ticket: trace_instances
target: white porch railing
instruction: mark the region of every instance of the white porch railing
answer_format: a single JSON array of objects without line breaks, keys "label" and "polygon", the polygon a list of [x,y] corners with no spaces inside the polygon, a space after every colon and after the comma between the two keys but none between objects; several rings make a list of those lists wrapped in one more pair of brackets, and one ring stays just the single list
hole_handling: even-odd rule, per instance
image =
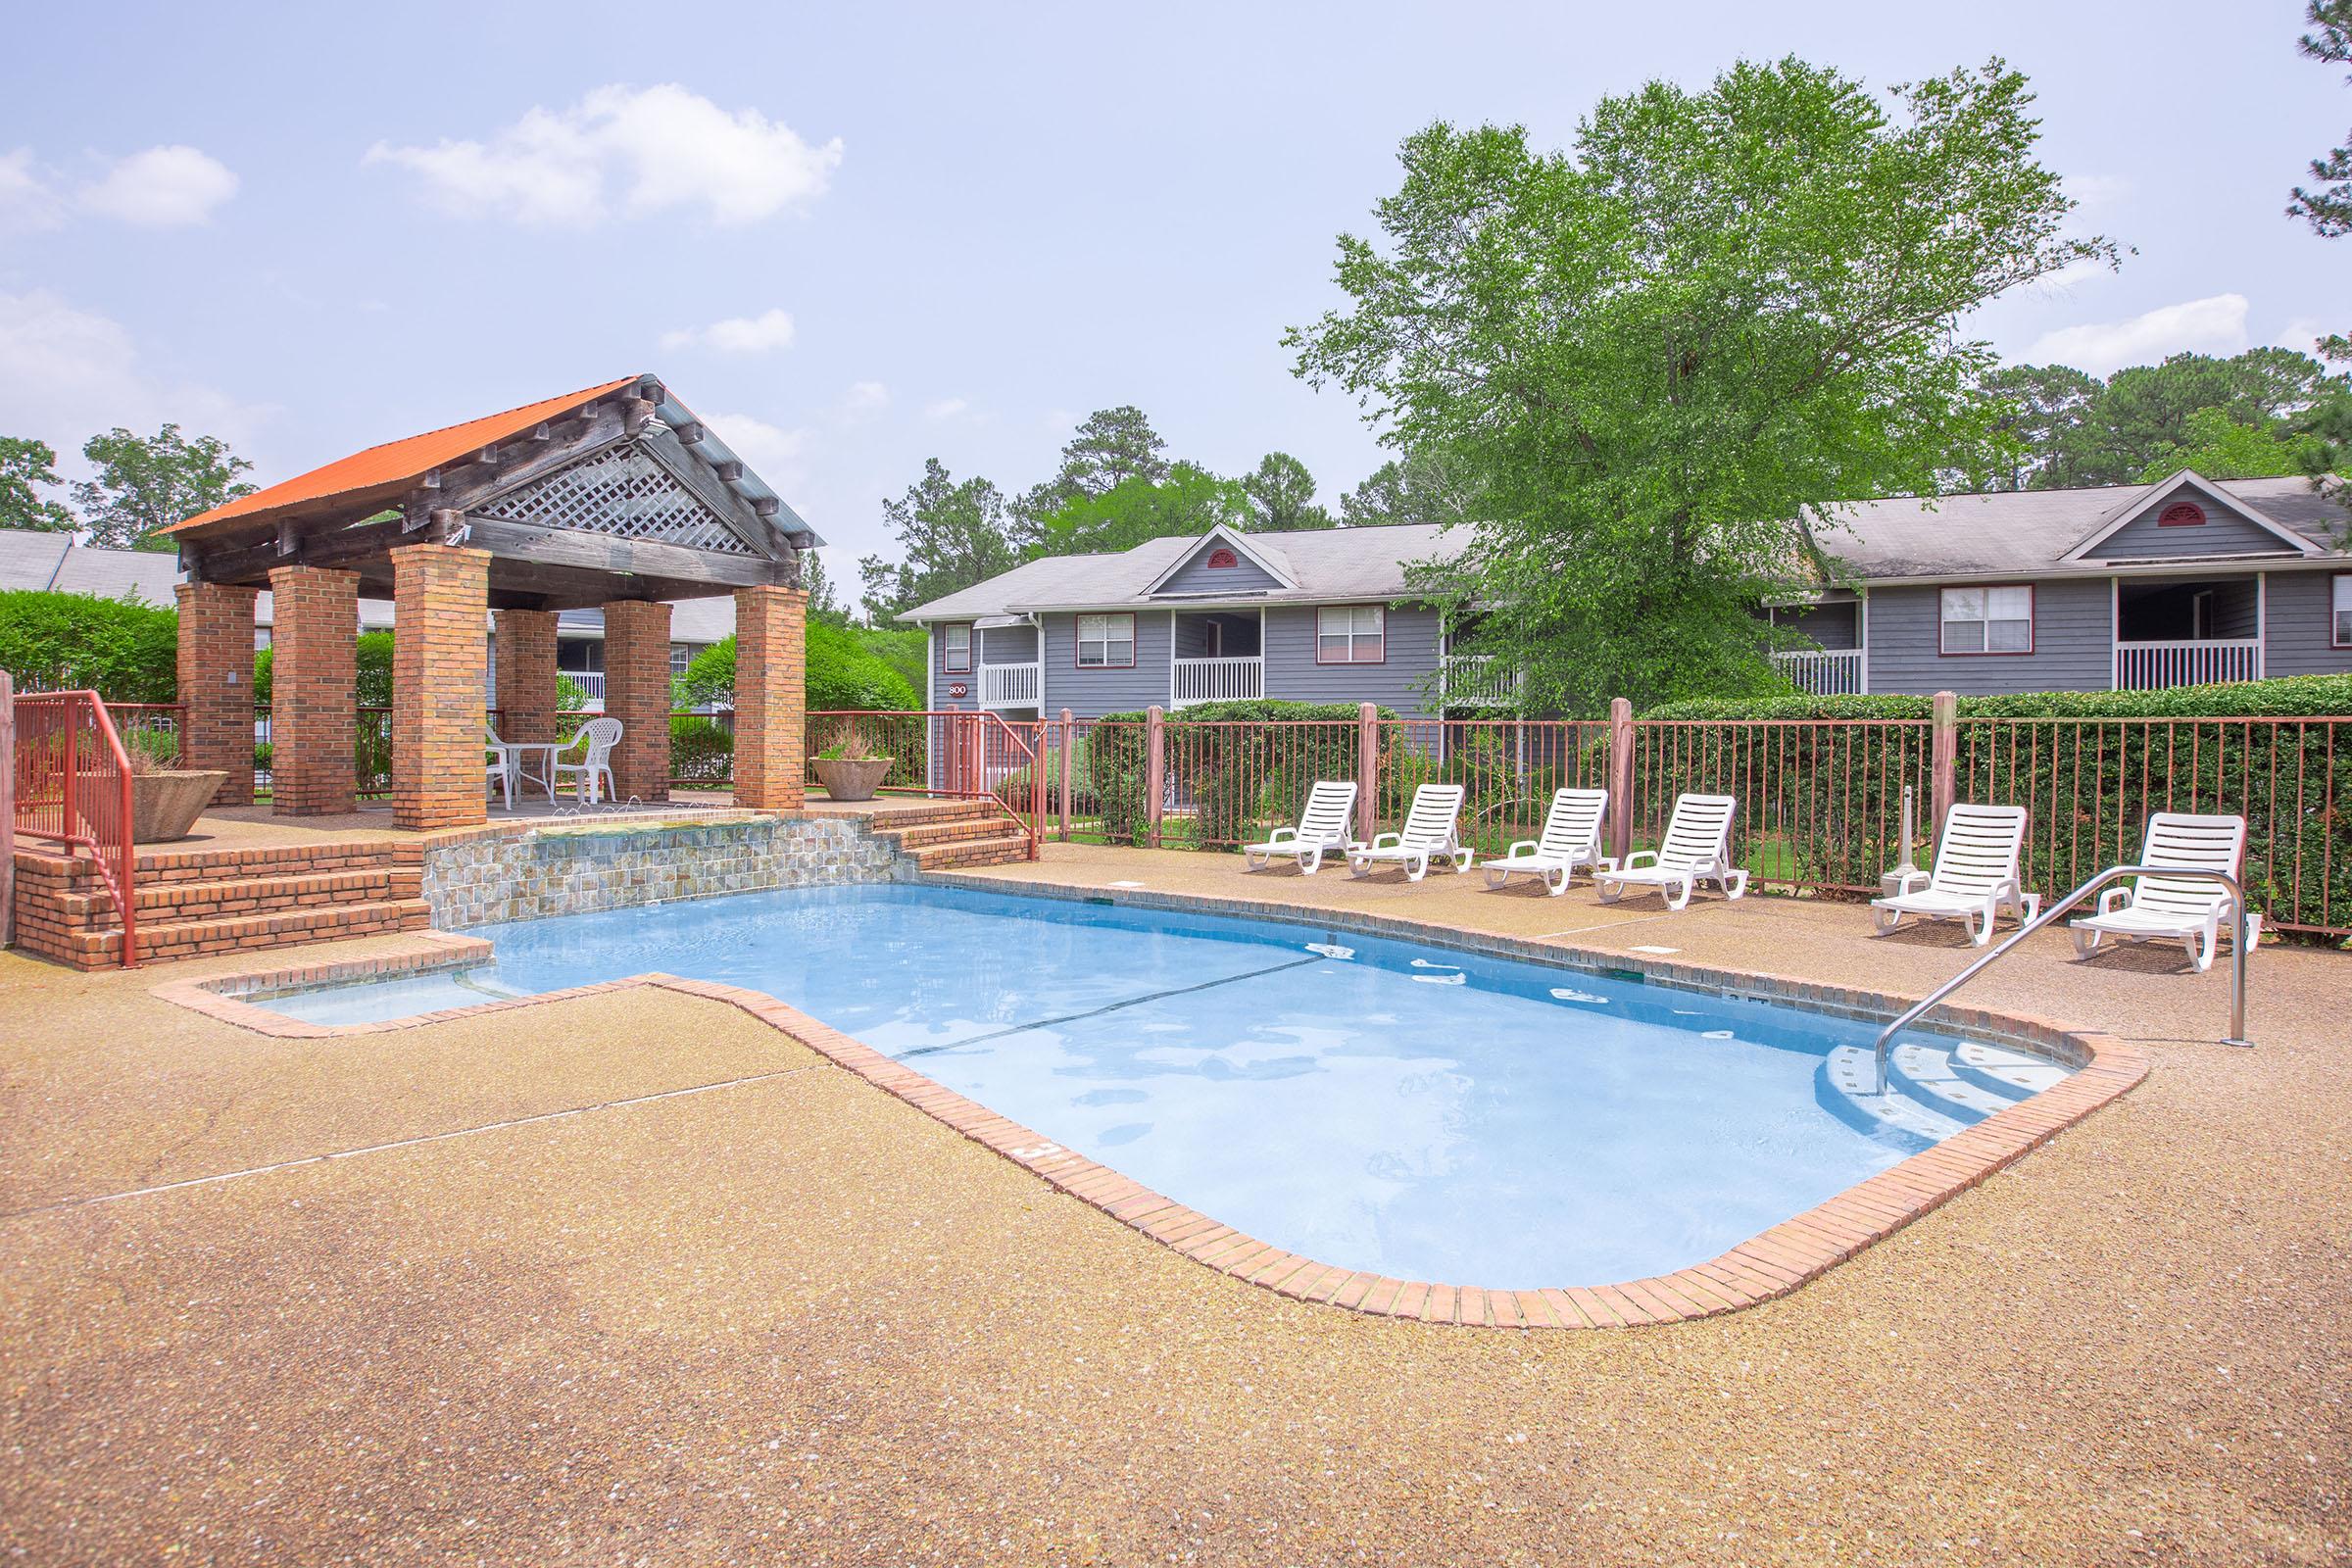
[{"label": "white porch railing", "polygon": [[1037,707],[1042,687],[1042,665],[1033,662],[1022,663],[984,663],[980,665],[980,703],[983,708]]},{"label": "white porch railing", "polygon": [[1443,666],[1443,700],[1445,707],[1510,708],[1520,704],[1524,688],[1523,672],[1489,655],[1446,655]]},{"label": "white porch railing", "polygon": [[2263,678],[2263,654],[2260,639],[2208,639],[2176,641],[2121,642],[2114,649],[2114,687],[2119,690],[2157,690],[2180,686],[2257,680]]},{"label": "white porch railing", "polygon": [[1181,659],[1173,660],[1171,707],[1178,708],[1208,702],[1256,700],[1264,697],[1264,672],[1262,656]]},{"label": "white porch railing", "polygon": [[1772,657],[1783,674],[1801,691],[1819,696],[1857,695],[1865,691],[1865,650],[1800,650],[1775,653]]}]

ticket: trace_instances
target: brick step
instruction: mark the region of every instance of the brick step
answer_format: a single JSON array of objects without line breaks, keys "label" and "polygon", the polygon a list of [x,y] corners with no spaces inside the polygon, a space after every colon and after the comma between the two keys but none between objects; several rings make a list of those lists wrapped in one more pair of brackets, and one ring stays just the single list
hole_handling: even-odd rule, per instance
[{"label": "brick step", "polygon": [[421,865],[421,848],[412,845],[361,842],[232,849],[168,850],[139,850],[134,862],[135,883],[213,882],[243,878]]},{"label": "brick step", "polygon": [[952,869],[1006,863],[1028,859],[1028,840],[1025,832],[1005,826],[997,834],[986,837],[922,847],[909,852],[919,869],[927,871]]},{"label": "brick step", "polygon": [[986,814],[925,822],[907,827],[879,829],[880,836],[893,840],[902,851],[909,852],[921,848],[998,836],[1008,829],[1008,821],[1000,811]]},{"label": "brick step", "polygon": [[866,820],[870,829],[877,832],[895,832],[913,827],[955,821],[976,821],[1003,820],[1003,808],[992,799],[934,801],[892,806],[871,813]]},{"label": "brick step", "polygon": [[[267,949],[313,942],[424,929],[430,924],[429,908],[421,899],[398,899],[276,910],[236,916],[142,922],[138,933],[139,956],[144,961],[165,961],[223,952]],[[122,934],[120,928],[72,933],[70,961],[86,968],[119,961]]]},{"label": "brick step", "polygon": [[[135,902],[142,923],[227,917],[283,909],[411,900],[421,896],[421,867],[378,866],[354,869],[232,877],[217,881],[150,881],[134,876]],[[120,925],[113,898],[102,886],[84,883],[86,890],[65,893],[55,902],[70,925],[78,928]]]}]

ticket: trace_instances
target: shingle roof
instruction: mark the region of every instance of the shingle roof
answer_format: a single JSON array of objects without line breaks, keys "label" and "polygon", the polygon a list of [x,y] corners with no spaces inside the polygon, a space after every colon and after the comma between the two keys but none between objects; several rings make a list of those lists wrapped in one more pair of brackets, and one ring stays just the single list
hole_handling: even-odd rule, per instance
[{"label": "shingle roof", "polygon": [[[1820,543],[1864,581],[1981,574],[2107,574],[2105,564],[2067,563],[2063,558],[2104,524],[2151,500],[2164,485],[2146,485],[1873,500],[1842,505],[1831,510],[1832,525],[1817,532]],[[2307,479],[2292,477],[2217,482],[2215,487],[2324,548],[2337,549],[2341,530],[2352,515],[2343,506],[2316,493]]]},{"label": "shingle roof", "polygon": [[[1449,558],[1469,542],[1466,530],[1444,530],[1432,523],[1249,535],[1250,548],[1285,567],[1299,587],[1231,595],[1236,602],[1313,603],[1392,600],[1405,593],[1404,568],[1410,563]],[[1145,597],[1150,584],[1202,541],[1197,535],[1156,538],[1122,553],[1048,558],[1027,562],[986,581],[905,612],[906,620],[957,620],[980,615],[1052,610],[1109,608],[1171,602]]]},{"label": "shingle roof", "polygon": [[434,469],[466,458],[487,445],[507,440],[640,378],[626,377],[472,420],[371,447],[172,525],[166,532],[192,530],[222,520],[265,516],[332,499],[413,484]]}]

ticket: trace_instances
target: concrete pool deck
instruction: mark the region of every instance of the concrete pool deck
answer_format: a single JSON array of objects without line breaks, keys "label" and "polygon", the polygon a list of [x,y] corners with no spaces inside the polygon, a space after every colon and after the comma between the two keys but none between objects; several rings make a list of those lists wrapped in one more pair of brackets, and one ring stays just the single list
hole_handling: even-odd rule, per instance
[{"label": "concrete pool deck", "polygon": [[[1976,999],[2116,1031],[2149,1054],[2154,1075],[2130,1097],[1792,1296],[1727,1317],[1610,1336],[1470,1335],[1302,1305],[1192,1265],[720,1004],[662,990],[614,992],[353,1040],[268,1040],[156,1000],[150,986],[252,965],[223,959],[91,975],[0,956],[0,1320],[10,1375],[0,1454],[0,1544],[36,1561],[427,1559],[924,1561],[2344,1561],[2352,1249],[2352,957],[2273,948],[2255,957],[2251,1053],[2215,1046],[2227,984],[2154,949],[2075,965],[2056,939],[1992,971]],[[1918,992],[1965,961],[1951,927],[1873,942],[1855,906],[1757,898],[1659,919],[1655,900],[1600,909],[1586,886],[1555,902],[1437,875],[1417,886],[1244,876],[1233,858],[1053,847],[1043,862],[965,874],[1353,907],[1621,951],[1669,946],[1690,960]],[[298,950],[323,959],[391,950],[389,938]]]}]

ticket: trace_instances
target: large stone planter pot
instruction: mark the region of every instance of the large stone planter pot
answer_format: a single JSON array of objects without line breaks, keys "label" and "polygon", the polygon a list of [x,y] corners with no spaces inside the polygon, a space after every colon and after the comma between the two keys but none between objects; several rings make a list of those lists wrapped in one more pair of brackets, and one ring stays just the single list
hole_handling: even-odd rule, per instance
[{"label": "large stone planter pot", "polygon": [[184,838],[227,775],[223,770],[167,770],[132,775],[132,834],[134,842],[145,843]]},{"label": "large stone planter pot", "polygon": [[812,764],[818,780],[831,800],[842,802],[864,802],[872,799],[891,768],[894,760],[889,758],[854,759],[815,759]]}]

